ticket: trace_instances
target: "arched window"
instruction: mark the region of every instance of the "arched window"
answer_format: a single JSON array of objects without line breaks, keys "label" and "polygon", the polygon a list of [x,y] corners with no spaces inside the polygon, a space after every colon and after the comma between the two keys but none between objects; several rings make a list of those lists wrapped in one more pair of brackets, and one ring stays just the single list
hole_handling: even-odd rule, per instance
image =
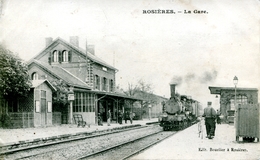
[{"label": "arched window", "polygon": [[68,51],[64,50],[62,53],[62,62],[68,62],[69,61],[69,57],[67,56],[69,56]]},{"label": "arched window", "polygon": [[34,80],[38,80],[38,75],[35,71],[34,73],[32,73],[31,79]]},{"label": "arched window", "polygon": [[59,58],[58,51],[56,50],[54,51],[53,52],[53,59],[52,57],[53,62],[58,62]]}]

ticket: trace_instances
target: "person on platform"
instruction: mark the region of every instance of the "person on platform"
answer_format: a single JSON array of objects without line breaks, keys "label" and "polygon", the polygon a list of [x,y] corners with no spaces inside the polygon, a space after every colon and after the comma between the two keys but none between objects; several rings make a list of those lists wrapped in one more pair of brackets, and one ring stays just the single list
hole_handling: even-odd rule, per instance
[{"label": "person on platform", "polygon": [[110,110],[108,110],[107,115],[107,125],[110,126],[111,117],[111,113]]},{"label": "person on platform", "polygon": [[217,124],[221,124],[221,120],[220,117],[221,113],[218,109],[217,111],[216,115],[217,113],[216,118],[217,118],[216,121],[217,119]]},{"label": "person on platform", "polygon": [[121,124],[122,124],[123,115],[121,111],[122,110],[119,110],[118,115],[118,123]]},{"label": "person on platform", "polygon": [[125,124],[127,124],[127,121],[129,117],[128,111],[125,111],[124,116]]},{"label": "person on platform", "polygon": [[213,139],[215,135],[215,129],[216,121],[215,123],[216,116],[216,112],[212,106],[211,107],[212,103],[213,102],[208,102],[208,104],[207,108],[204,109],[204,113],[203,113],[202,117],[205,117],[205,122],[207,137],[205,138]]},{"label": "person on platform", "polygon": [[101,117],[100,113],[98,113],[98,125],[103,126],[102,118]]},{"label": "person on platform", "polygon": [[133,112],[130,112],[129,115],[130,122],[132,125],[133,121],[133,116],[134,118]]}]

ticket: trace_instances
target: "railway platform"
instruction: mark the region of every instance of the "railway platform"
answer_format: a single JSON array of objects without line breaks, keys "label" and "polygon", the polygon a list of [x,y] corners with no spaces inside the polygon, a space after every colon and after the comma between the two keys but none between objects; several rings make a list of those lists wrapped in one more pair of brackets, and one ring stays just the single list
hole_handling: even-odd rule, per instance
[{"label": "railway platform", "polygon": [[215,138],[211,139],[206,138],[206,132],[204,122],[203,120],[202,122],[203,137],[199,137],[199,133],[198,124],[196,124],[179,132],[165,140],[137,155],[130,159],[139,159],[137,160],[146,159],[179,159],[193,159],[206,160],[213,159],[220,160],[218,159],[233,160],[253,160],[260,159],[260,142],[254,142],[236,141],[236,136],[234,124],[216,124]]},{"label": "railway platform", "polygon": [[93,125],[83,127],[85,128],[79,127],[78,128],[76,124],[65,124],[54,126],[44,127],[30,128],[10,129],[0,129],[0,146],[20,143],[28,141],[32,141],[45,138],[46,139],[57,136],[68,135],[75,135],[75,134],[84,132],[90,133],[98,131],[100,131],[117,128],[130,127],[136,125],[144,125],[156,122],[158,122],[158,118],[154,118],[152,119],[134,120],[132,124],[131,125],[129,119],[126,125],[123,121],[123,124],[113,123],[113,121],[109,127],[105,121],[103,124],[103,126]]}]

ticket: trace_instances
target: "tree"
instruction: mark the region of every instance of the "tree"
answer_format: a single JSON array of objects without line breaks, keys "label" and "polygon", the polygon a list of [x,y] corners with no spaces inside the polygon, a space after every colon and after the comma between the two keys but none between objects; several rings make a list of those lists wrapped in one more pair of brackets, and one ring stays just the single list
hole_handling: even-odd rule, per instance
[{"label": "tree", "polygon": [[133,83],[128,83],[128,88],[125,92],[124,90],[124,93],[129,96],[134,96],[138,90],[138,86],[136,85],[131,84]]},{"label": "tree", "polygon": [[0,91],[1,97],[2,97],[6,99],[12,99],[17,98],[21,96],[25,96],[27,95],[29,91],[31,86],[31,82],[28,73],[28,68],[26,64],[16,55],[15,55],[10,51],[4,47],[5,46],[0,45],[0,87],[1,93]]},{"label": "tree", "polygon": [[125,94],[129,96],[137,96],[138,93],[138,96],[140,96],[140,92],[143,93],[147,93],[151,94],[152,92],[152,84],[147,83],[141,79],[137,82],[137,84],[135,85],[131,83],[128,83],[128,87],[126,91],[124,91]]},{"label": "tree", "polygon": [[0,127],[8,128],[11,124],[11,121],[7,111],[8,111],[8,108],[13,107],[17,107],[17,98],[27,96],[30,90],[31,84],[31,82],[29,78],[27,65],[17,56],[15,55],[10,51],[1,45],[0,46],[0,99],[1,104],[0,109]]},{"label": "tree", "polygon": [[149,93],[152,93],[152,84],[147,83],[141,79],[138,81],[138,90]]},{"label": "tree", "polygon": [[53,111],[61,112],[65,111],[65,112],[67,111],[66,108],[63,108],[69,103],[67,99],[68,93],[69,93],[69,89],[67,85],[63,82],[65,81],[59,80],[55,80],[51,82],[54,87],[57,89],[55,90],[57,91],[53,92],[52,100],[53,106]]}]

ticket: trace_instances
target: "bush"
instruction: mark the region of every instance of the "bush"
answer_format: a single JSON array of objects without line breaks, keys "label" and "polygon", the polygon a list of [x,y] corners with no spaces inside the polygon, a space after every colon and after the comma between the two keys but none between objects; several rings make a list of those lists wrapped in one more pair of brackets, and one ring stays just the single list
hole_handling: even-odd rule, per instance
[{"label": "bush", "polygon": [[5,128],[10,128],[12,124],[11,125],[11,120],[10,116],[6,114],[2,114],[1,116],[0,114],[0,127]]}]

